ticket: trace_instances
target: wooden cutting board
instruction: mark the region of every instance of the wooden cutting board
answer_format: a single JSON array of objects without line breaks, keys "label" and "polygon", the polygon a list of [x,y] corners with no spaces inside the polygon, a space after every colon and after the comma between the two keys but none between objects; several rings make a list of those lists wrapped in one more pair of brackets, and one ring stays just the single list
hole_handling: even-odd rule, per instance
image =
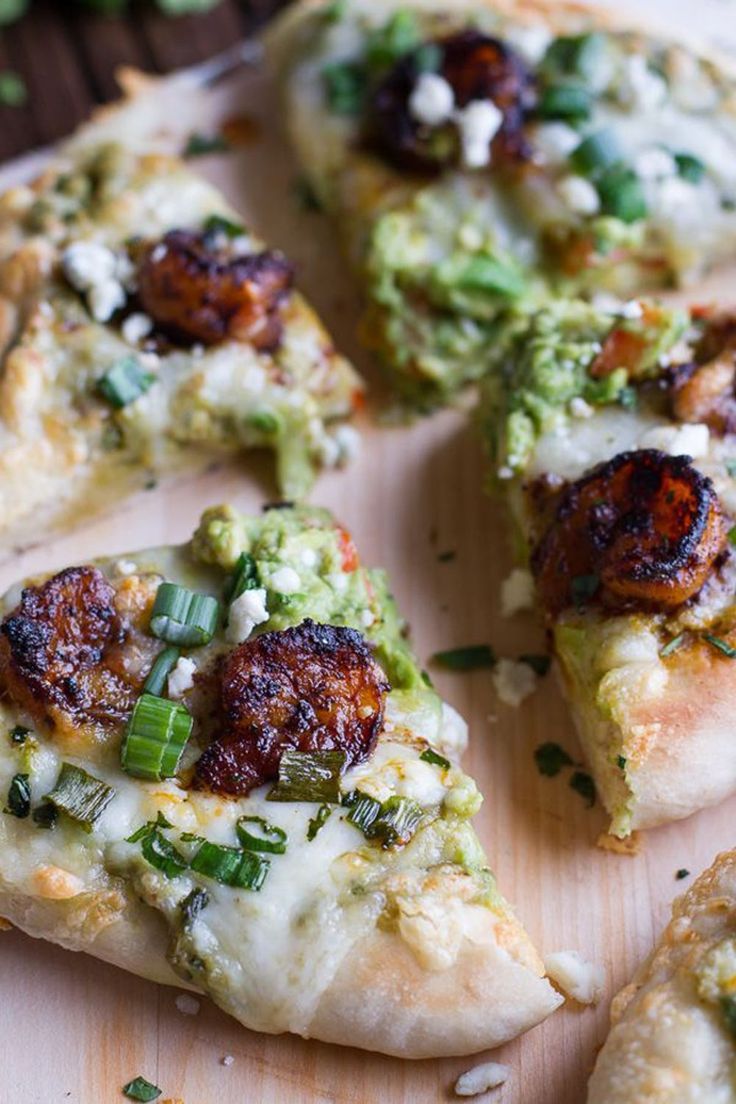
[{"label": "wooden cutting board", "polygon": [[[607,1029],[609,999],[632,974],[668,917],[671,899],[690,882],[675,881],[678,868],[700,872],[719,850],[733,846],[736,799],[681,823],[647,833],[636,855],[611,854],[595,845],[607,822],[599,805],[589,810],[564,776],[550,781],[537,775],[532,750],[543,741],[557,740],[579,759],[579,750],[553,676],[517,711],[498,702],[488,672],[454,675],[433,671],[439,689],[470,721],[471,739],[466,764],[487,797],[476,825],[502,887],[541,950],[573,948],[606,968],[606,995],[597,1008],[564,1007],[546,1023],[492,1055],[511,1067],[508,1084],[491,1098],[504,1104],[579,1104],[587,1077]],[[251,1034],[203,999],[197,1015],[184,1015],[176,1006],[177,991],[148,984],[85,956],[74,955],[11,931],[0,933],[0,1100],[22,1104],[119,1104],[121,1085],[140,1073],[163,1088],[163,1098],[191,1104],[364,1104],[366,1100],[426,1102],[450,1099],[455,1078],[479,1059],[406,1062],[297,1039]],[[483,494],[484,462],[481,446],[462,409],[400,427],[379,426],[372,410],[363,427],[363,453],[347,472],[326,474],[311,497],[331,509],[351,529],[365,561],[387,567],[422,661],[439,649],[485,641],[507,656],[542,650],[542,635],[531,614],[504,621],[498,613],[499,585],[512,565],[506,542],[503,504]],[[200,124],[243,112],[255,123],[256,138],[233,155],[202,159],[201,169],[216,180],[268,240],[287,249],[297,262],[300,281],[332,329],[338,342],[375,384],[375,372],[354,341],[357,306],[326,219],[300,210],[294,195],[295,170],[273,125],[279,110],[259,73],[240,72],[205,97]],[[48,539],[0,564],[0,588],[33,571],[84,561],[95,555],[186,539],[204,506],[224,500],[254,511],[275,494],[268,460],[245,457],[241,463],[161,486],[70,536]],[[716,0],[706,12],[718,11],[736,40],[735,13],[724,0]],[[28,172],[28,163],[0,171],[0,186]]]}]

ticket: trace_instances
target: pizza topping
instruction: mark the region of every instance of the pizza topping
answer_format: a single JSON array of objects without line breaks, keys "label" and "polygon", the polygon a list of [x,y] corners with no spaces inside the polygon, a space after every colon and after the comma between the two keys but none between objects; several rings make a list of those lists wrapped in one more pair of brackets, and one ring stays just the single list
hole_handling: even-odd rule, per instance
[{"label": "pizza topping", "polygon": [[371,125],[375,140],[384,154],[400,168],[434,172],[458,162],[468,168],[481,168],[491,163],[492,156],[507,161],[521,161],[529,155],[521,127],[533,102],[533,80],[523,61],[506,45],[475,30],[466,30],[421,46],[403,57],[380,83],[372,98]]},{"label": "pizza topping", "polygon": [[253,253],[237,251],[237,239],[185,230],[171,230],[160,242],[151,244],[144,250],[138,266],[138,295],[144,311],[153,319],[156,327],[175,340],[211,344],[230,339],[249,343],[260,351],[271,351],[279,345],[282,327],[280,311],[292,287],[293,268],[282,254],[272,251]]},{"label": "pizza topping", "polygon": [[220,704],[223,717],[223,732],[205,751],[196,766],[197,784],[221,793],[243,794],[278,775],[280,762],[286,751],[344,753],[347,766],[364,760],[374,747],[383,719],[384,700],[389,686],[363,637],[354,630],[306,621],[296,627],[263,634],[235,648],[223,661],[220,678]]},{"label": "pizza topping", "polygon": [[[725,547],[728,535],[719,502],[710,481],[692,466],[686,456],[671,457],[652,449],[618,454],[563,490],[551,526],[533,551],[532,564],[543,605],[552,617],[576,603],[580,607],[595,599],[610,607],[642,606],[646,608],[672,609],[697,594]],[[574,580],[592,580],[584,595],[574,592]]]},{"label": "pizza topping", "polygon": [[127,255],[118,255],[102,244],[92,241],[78,241],[67,247],[62,258],[62,269],[69,283],[86,297],[87,305],[95,321],[103,323],[109,321],[115,312],[125,305],[127,296],[124,284],[129,275],[130,262]]},{"label": "pizza topping", "polygon": [[123,581],[117,591],[96,567],[74,567],[58,573],[42,585],[24,589],[20,604],[0,625],[0,685],[16,705],[26,710],[38,724],[50,724],[59,736],[73,736],[84,726],[120,726],[131,712],[157,644],[143,632],[152,595],[146,580],[134,577]]},{"label": "pizza topping", "polygon": [[273,801],[338,803],[341,797],[340,780],[346,761],[346,754],[341,751],[322,751],[304,752],[288,749],[281,756],[278,769],[278,781],[268,794],[268,799]]},{"label": "pizza topping", "polygon": [[82,768],[68,762],[64,762],[53,790],[45,798],[58,812],[63,813],[81,826],[85,831],[90,832],[115,795],[115,790],[104,782],[94,777]]},{"label": "pizza topping", "polygon": [[146,370],[134,356],[127,356],[115,362],[99,380],[96,386],[99,392],[115,409],[121,409],[135,401],[147,392],[156,379],[154,374]]},{"label": "pizza topping", "polygon": [[723,313],[709,320],[694,350],[694,361],[673,369],[672,406],[675,417],[684,422],[704,423],[715,433],[722,435],[736,432],[736,315]]},{"label": "pizza topping", "polygon": [[424,811],[421,805],[413,799],[405,796],[394,795],[382,802],[358,790],[354,790],[343,798],[343,804],[349,808],[347,820],[362,832],[367,839],[379,841],[384,849],[407,843],[415,833],[424,815]]},{"label": "pizza topping", "polygon": [[128,725],[121,751],[121,763],[124,770],[133,776],[156,780],[172,777],[176,774],[182,753],[191,733],[193,721],[185,706],[145,693],[137,701]]},{"label": "pizza topping", "polygon": [[150,621],[151,632],[162,640],[182,646],[202,646],[210,642],[216,630],[219,619],[219,603],[215,598],[209,595],[197,593],[185,587],[169,582],[162,582],[157,590]]}]

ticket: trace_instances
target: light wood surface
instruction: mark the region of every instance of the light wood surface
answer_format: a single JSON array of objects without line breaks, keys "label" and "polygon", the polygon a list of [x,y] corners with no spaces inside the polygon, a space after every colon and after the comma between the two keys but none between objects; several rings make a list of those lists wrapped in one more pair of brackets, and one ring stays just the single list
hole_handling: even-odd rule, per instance
[{"label": "light wood surface", "polygon": [[[624,857],[595,847],[606,821],[599,806],[589,810],[567,784],[568,774],[550,781],[537,775],[532,752],[541,741],[558,740],[578,759],[579,751],[552,675],[520,710],[508,709],[496,699],[488,672],[452,676],[434,671],[439,690],[471,721],[471,742],[466,764],[487,797],[476,824],[500,883],[542,951],[573,947],[606,969],[606,997],[596,1009],[565,1006],[545,1024],[493,1054],[512,1068],[507,1085],[491,1098],[504,1104],[578,1104],[597,1049],[606,1033],[609,1000],[648,952],[678,890],[677,868],[699,872],[720,849],[733,846],[735,801],[645,836],[638,854]],[[156,987],[96,962],[9,932],[0,934],[0,1099],[25,1104],[116,1104],[122,1084],[140,1073],[163,1088],[163,1098],[197,1104],[427,1102],[450,1099],[454,1080],[474,1058],[410,1063],[287,1037],[267,1037],[246,1031],[204,999],[195,1017],[177,1011],[175,990]],[[504,621],[498,613],[499,584],[512,565],[505,538],[503,505],[483,495],[484,461],[479,442],[461,409],[410,425],[391,429],[366,418],[362,455],[346,473],[330,473],[321,480],[312,499],[331,508],[352,531],[364,560],[387,567],[421,659],[450,646],[489,641],[502,656],[542,650],[542,635],[531,614]],[[353,338],[356,313],[350,280],[335,254],[334,235],[321,216],[300,212],[291,191],[295,172],[272,126],[274,108],[257,74],[242,74],[212,96],[212,113],[231,114],[236,103],[261,120],[260,140],[235,155],[201,162],[270,241],[287,249],[298,263],[301,282],[332,328],[339,343],[375,381]],[[0,587],[36,570],[80,562],[98,554],[186,539],[204,506],[224,500],[253,511],[275,495],[267,460],[244,462],[160,487],[70,536],[46,541],[0,565]],[[438,553],[455,551],[451,562],[440,562]]]}]

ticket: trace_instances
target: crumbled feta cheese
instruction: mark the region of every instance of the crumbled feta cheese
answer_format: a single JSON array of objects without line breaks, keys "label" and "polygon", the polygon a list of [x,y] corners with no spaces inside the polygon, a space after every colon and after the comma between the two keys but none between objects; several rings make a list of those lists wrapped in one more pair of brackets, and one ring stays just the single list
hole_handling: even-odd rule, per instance
[{"label": "crumbled feta cheese", "polygon": [[225,634],[226,640],[230,643],[237,644],[247,640],[256,626],[266,622],[270,618],[266,603],[267,593],[264,588],[255,588],[247,590],[232,602],[229,608],[227,628]]},{"label": "crumbled feta cheese", "polygon": [[602,291],[594,293],[591,299],[591,303],[597,310],[607,314],[620,315],[624,305],[620,299],[608,292]]},{"label": "crumbled feta cheese", "polygon": [[168,693],[171,698],[177,699],[194,686],[194,674],[197,669],[196,662],[190,658],[181,656],[168,676]]},{"label": "crumbled feta cheese", "polygon": [[621,103],[633,110],[649,111],[661,105],[668,96],[668,88],[665,79],[649,67],[647,60],[643,55],[637,54],[626,58],[623,75],[618,88],[618,97]]},{"label": "crumbled feta cheese", "polygon": [[518,707],[537,687],[537,677],[531,666],[525,663],[503,658],[498,661],[492,673],[492,679],[498,696],[503,703],[512,707]]},{"label": "crumbled feta cheese", "polygon": [[150,257],[151,261],[156,264],[163,260],[167,254],[167,246],[163,243],[159,243],[152,251]]},{"label": "crumbled feta cheese", "polygon": [[575,951],[561,951],[548,954],[544,959],[545,972],[566,994],[582,1004],[595,1004],[600,998],[604,989],[605,975],[602,967],[587,962]]},{"label": "crumbled feta cheese", "polygon": [[644,312],[641,303],[637,300],[630,300],[619,306],[617,312],[618,316],[626,320],[637,320],[643,317]]},{"label": "crumbled feta cheese", "polygon": [[313,548],[305,548],[301,550],[299,558],[301,563],[306,567],[312,569],[316,567],[319,561],[318,553]]},{"label": "crumbled feta cheese", "polygon": [[90,312],[95,320],[99,322],[107,322],[118,309],[125,305],[126,299],[126,292],[120,283],[111,279],[94,285],[87,293],[87,299]]},{"label": "crumbled feta cheese", "polygon": [[532,609],[534,600],[534,582],[530,570],[515,567],[501,584],[501,612],[504,617],[509,617],[521,611]]},{"label": "crumbled feta cheese", "polygon": [[347,590],[349,583],[348,573],[342,572],[336,572],[326,576],[325,581],[335,590],[339,593],[343,593]]},{"label": "crumbled feta cheese", "polygon": [[580,134],[567,124],[559,122],[554,122],[538,126],[534,134],[533,141],[535,153],[543,163],[563,163],[580,142]]},{"label": "crumbled feta cheese", "polygon": [[432,127],[439,126],[448,121],[452,115],[455,101],[453,88],[446,79],[435,73],[425,72],[420,74],[409,97],[408,105],[411,116],[420,123]]},{"label": "crumbled feta cheese", "polygon": [[375,621],[375,615],[372,610],[366,608],[361,612],[360,619],[363,626],[367,628],[371,627]]},{"label": "crumbled feta cheese", "polygon": [[277,592],[285,595],[289,595],[298,592],[301,585],[301,579],[297,572],[290,566],[285,565],[278,568],[271,576],[269,582],[271,588]]},{"label": "crumbled feta cheese", "polygon": [[184,1014],[189,1015],[196,1015],[200,1009],[200,1002],[190,994],[182,993],[177,996],[175,1002],[177,1009]]},{"label": "crumbled feta cheese", "polygon": [[511,467],[505,465],[501,467],[497,470],[497,475],[499,479],[504,480],[508,480],[513,479],[514,473]]},{"label": "crumbled feta cheese", "polygon": [[541,61],[553,37],[550,31],[540,23],[527,26],[519,25],[508,29],[504,34],[504,38],[529,65],[535,66]]},{"label": "crumbled feta cheese", "polygon": [[341,425],[333,432],[333,438],[339,449],[338,463],[348,463],[354,460],[359,454],[361,446],[361,438],[360,434],[354,427],[346,425]]},{"label": "crumbled feta cheese", "polygon": [[233,1055],[228,1054],[223,1056],[221,1060],[221,1064],[226,1067],[229,1067],[233,1065],[235,1060]]},{"label": "crumbled feta cheese", "polygon": [[86,292],[96,284],[115,278],[116,256],[110,249],[95,242],[78,241],[68,246],[62,257],[62,266],[65,276],[76,290]]},{"label": "crumbled feta cheese", "polygon": [[690,182],[678,177],[669,177],[660,182],[657,189],[655,214],[660,219],[668,220],[674,219],[685,213],[692,213],[695,217],[700,213],[698,188]]},{"label": "crumbled feta cheese", "polygon": [[121,559],[115,562],[114,568],[115,574],[119,576],[129,576],[135,573],[137,569],[137,566],[134,561]]},{"label": "crumbled feta cheese", "polygon": [[701,423],[690,424],[686,423],[679,425],[668,425],[656,426],[646,431],[640,439],[639,444],[641,448],[654,448],[668,453],[673,456],[688,455],[694,459],[703,459],[709,452],[710,434],[708,426]]},{"label": "crumbled feta cheese", "polygon": [[459,1096],[475,1096],[489,1091],[503,1084],[507,1081],[509,1071],[507,1066],[496,1062],[486,1062],[478,1065],[462,1074],[458,1079],[455,1085],[455,1093]]},{"label": "crumbled feta cheese", "polygon": [[490,144],[503,123],[503,113],[491,100],[473,100],[463,109],[455,112],[454,118],[460,132],[463,165],[468,168],[481,168],[488,165],[491,159]]},{"label": "crumbled feta cheese", "polygon": [[557,190],[560,197],[565,204],[573,213],[585,216],[596,214],[600,208],[600,199],[596,188],[590,181],[579,175],[569,175],[562,178],[557,185]]},{"label": "crumbled feta cheese", "polygon": [[647,180],[675,176],[677,172],[677,165],[672,155],[666,150],[660,147],[653,147],[641,151],[636,157],[634,165],[639,176]]},{"label": "crumbled feta cheese", "polygon": [[150,333],[153,327],[153,321],[149,316],[141,312],[134,312],[126,318],[121,327],[121,332],[125,341],[132,345],[136,345]]},{"label": "crumbled feta cheese", "polygon": [[443,753],[452,760],[459,760],[467,748],[468,740],[468,725],[462,716],[449,704],[443,702],[442,707],[441,727],[437,740],[438,746]]},{"label": "crumbled feta cheese", "polygon": [[584,419],[591,417],[594,413],[594,407],[581,397],[577,396],[570,401],[569,406],[570,414],[574,417]]}]

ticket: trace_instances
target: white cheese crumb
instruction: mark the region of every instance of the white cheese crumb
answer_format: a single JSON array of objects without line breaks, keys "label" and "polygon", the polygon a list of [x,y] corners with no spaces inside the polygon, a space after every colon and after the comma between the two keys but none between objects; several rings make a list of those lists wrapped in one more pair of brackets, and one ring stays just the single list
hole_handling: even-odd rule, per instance
[{"label": "white cheese crumb", "polygon": [[160,243],[151,251],[151,261],[157,264],[164,259],[167,254],[167,247],[164,243]]},{"label": "white cheese crumb", "polygon": [[701,459],[707,456],[709,449],[710,433],[707,425],[701,423],[691,424],[687,423],[680,425],[665,425],[653,427],[644,433],[639,442],[641,448],[654,448],[668,453],[673,456],[688,455],[694,459]]},{"label": "white cheese crumb", "polygon": [[503,703],[512,707],[518,707],[527,697],[533,693],[537,685],[537,677],[533,669],[528,664],[508,659],[502,658],[498,662],[492,673],[492,679],[498,696]]},{"label": "white cheese crumb", "polygon": [[533,142],[536,154],[543,163],[562,163],[580,143],[580,136],[578,132],[566,124],[558,122],[541,125],[537,128],[533,138]]},{"label": "white cheese crumb", "polygon": [[676,163],[672,155],[666,150],[658,146],[641,151],[636,157],[634,166],[639,176],[645,179],[658,179],[677,175]]},{"label": "white cheese crumb", "polygon": [[595,1004],[600,998],[604,989],[605,976],[603,968],[585,960],[574,950],[549,953],[544,959],[545,972],[566,994],[582,1004]]},{"label": "white cheese crumb", "polygon": [[534,582],[530,570],[515,567],[501,584],[501,612],[504,617],[509,617],[521,611],[533,608],[534,596]]},{"label": "white cheese crumb", "polygon": [[128,316],[122,324],[121,331],[124,340],[132,345],[136,345],[151,332],[153,325],[152,319],[147,314],[140,312],[135,312]]},{"label": "white cheese crumb", "polygon": [[194,674],[197,669],[196,662],[190,658],[182,656],[178,660],[168,676],[168,696],[175,699],[182,697],[184,693],[191,689],[194,684]]},{"label": "white cheese crumb", "polygon": [[116,575],[123,576],[129,576],[135,573],[137,569],[137,566],[134,561],[121,559],[115,562],[114,569]]},{"label": "white cheese crumb", "polygon": [[630,300],[619,306],[617,312],[618,316],[626,320],[636,320],[642,318],[644,312],[641,303],[637,300]]},{"label": "white cheese crumb", "polygon": [[511,467],[505,465],[501,467],[497,470],[497,475],[499,479],[504,480],[508,480],[513,479],[514,473]]},{"label": "white cheese crumb", "polygon": [[668,87],[664,78],[650,68],[645,57],[638,54],[626,58],[623,75],[618,91],[618,97],[621,102],[632,110],[649,111],[661,105],[668,96]]},{"label": "white cheese crumb", "polygon": [[101,322],[107,322],[118,309],[125,305],[126,299],[126,294],[124,289],[118,281],[111,279],[97,284],[90,288],[87,294],[88,306],[95,321]]},{"label": "white cheese crumb", "polygon": [[235,1060],[233,1055],[228,1054],[223,1056],[221,1060],[221,1064],[226,1067],[229,1067],[233,1065]]},{"label": "white cheese crumb", "polygon": [[568,175],[558,182],[557,189],[558,193],[563,202],[573,213],[584,216],[595,215],[600,210],[600,199],[596,188],[590,181],[579,175]]},{"label": "white cheese crumb", "polygon": [[278,568],[271,576],[269,581],[270,587],[278,593],[289,595],[298,592],[301,585],[301,579],[297,572],[290,566],[285,565]]},{"label": "white cheese crumb", "polygon": [[334,431],[333,438],[339,449],[338,458],[338,463],[343,464],[351,462],[359,455],[361,447],[362,441],[360,434],[354,427],[346,425],[341,425]]},{"label": "white cheese crumb", "polygon": [[114,253],[106,247],[94,242],[79,241],[68,246],[62,257],[62,267],[66,277],[76,290],[85,292],[97,284],[114,278],[116,266],[116,258]]},{"label": "white cheese crumb", "polygon": [[468,725],[462,716],[449,704],[443,702],[440,732],[437,738],[437,744],[441,751],[453,760],[459,760],[467,748],[468,740]]},{"label": "white cheese crumb", "polygon": [[366,608],[361,612],[360,619],[363,626],[367,628],[371,627],[375,621],[375,615],[372,610]]},{"label": "white cheese crumb", "polygon": [[504,34],[504,38],[527,63],[534,66],[540,62],[546,51],[553,37],[549,30],[540,24],[536,24],[528,26],[518,26],[511,28]]},{"label": "white cheese crumb", "polygon": [[185,992],[177,996],[175,1002],[177,1009],[182,1013],[186,1015],[196,1015],[200,1009],[200,1001]]},{"label": "white cheese crumb", "polygon": [[226,640],[230,643],[238,644],[248,639],[255,627],[267,621],[270,616],[266,605],[267,593],[264,588],[255,588],[246,591],[233,601],[229,608],[228,617],[228,624],[225,634]]},{"label": "white cheese crumb", "polygon": [[300,553],[300,561],[306,568],[315,568],[319,561],[318,553],[313,548],[303,548]]},{"label": "white cheese crumb", "polygon": [[409,98],[408,105],[411,116],[419,122],[430,127],[439,126],[448,121],[452,115],[455,101],[453,88],[446,79],[436,73],[426,72],[420,74]]},{"label": "white cheese crumb", "polygon": [[662,220],[674,219],[686,213],[694,215],[700,215],[700,200],[698,188],[690,182],[678,177],[670,177],[662,181],[657,187],[656,204],[656,215]]},{"label": "white cheese crumb", "polygon": [[503,113],[491,100],[473,100],[462,110],[455,112],[454,118],[459,130],[461,142],[463,165],[468,168],[481,168],[487,166],[491,159],[490,143],[503,123]]},{"label": "white cheese crumb", "polygon": [[455,1093],[459,1096],[475,1096],[500,1086],[507,1081],[509,1070],[507,1066],[496,1062],[487,1062],[478,1065],[462,1074],[458,1079],[455,1085]]},{"label": "white cheese crumb", "polygon": [[594,407],[581,397],[577,396],[570,401],[569,407],[570,413],[573,417],[584,419],[591,417],[594,413]]}]

